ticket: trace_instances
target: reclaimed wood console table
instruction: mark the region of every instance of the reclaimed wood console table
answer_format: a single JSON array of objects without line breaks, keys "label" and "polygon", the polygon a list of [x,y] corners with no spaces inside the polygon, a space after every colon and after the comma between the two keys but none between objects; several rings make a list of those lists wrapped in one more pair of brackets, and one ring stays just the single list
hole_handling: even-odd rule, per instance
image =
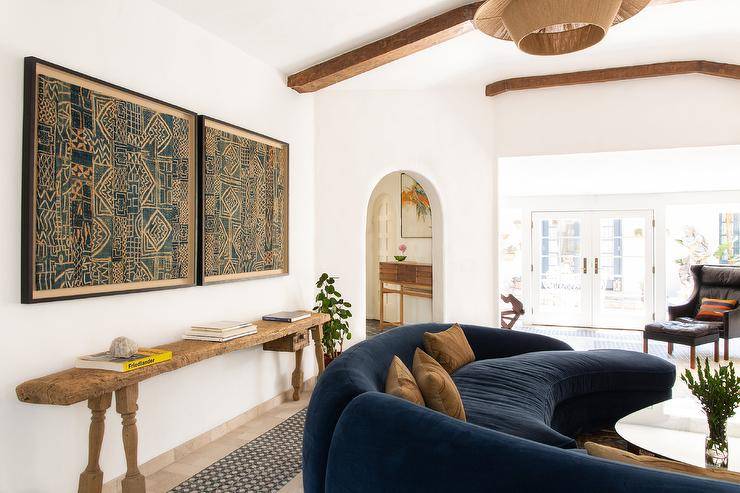
[{"label": "reclaimed wood console table", "polygon": [[[380,262],[379,267],[380,294],[379,321],[379,327],[381,331],[387,326],[398,326],[404,324],[404,296],[420,297],[430,299],[432,298],[432,264],[413,262]],[[384,305],[384,298],[386,294],[399,294],[399,323],[385,322]],[[399,289],[389,288],[385,284],[397,285]]]},{"label": "reclaimed wood console table", "polygon": [[101,493],[103,473],[99,465],[106,411],[111,405],[113,392],[116,397],[116,411],[121,415],[123,427],[122,434],[127,470],[121,485],[124,493],[146,493],[145,479],[138,469],[138,438],[136,422],[138,383],[161,374],[217,356],[239,350],[262,345],[264,350],[294,352],[296,365],[292,375],[293,399],[298,400],[303,380],[303,372],[301,368],[303,348],[308,345],[308,333],[311,332],[315,345],[315,355],[320,375],[324,369],[324,354],[321,342],[323,324],[329,321],[329,315],[312,313],[310,317],[293,323],[256,321],[257,333],[222,343],[186,340],[182,340],[156,347],[172,351],[172,360],[124,373],[100,370],[70,369],[21,383],[15,390],[19,401],[33,404],[68,405],[86,401],[92,414],[89,435],[88,465],[80,475],[78,493]]}]

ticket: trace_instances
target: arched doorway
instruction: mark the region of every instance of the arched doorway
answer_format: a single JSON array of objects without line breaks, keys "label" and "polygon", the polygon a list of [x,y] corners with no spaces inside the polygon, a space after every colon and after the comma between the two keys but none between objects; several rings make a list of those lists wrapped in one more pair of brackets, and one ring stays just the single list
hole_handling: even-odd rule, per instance
[{"label": "arched doorway", "polygon": [[[441,236],[442,223],[439,200],[435,189],[426,178],[413,172],[397,171],[384,176],[376,185],[368,202],[366,228],[366,303],[367,337],[371,337],[380,332],[381,301],[383,317],[386,322],[398,323],[403,319],[404,324],[443,321],[442,247]],[[400,293],[381,293],[381,264],[384,270],[401,269],[404,274],[414,271],[413,280],[405,276],[402,285],[388,282],[384,286],[389,290],[400,291],[403,285],[403,308]],[[395,260],[396,255],[407,257],[402,261]],[[398,250],[403,246],[405,251]]]}]

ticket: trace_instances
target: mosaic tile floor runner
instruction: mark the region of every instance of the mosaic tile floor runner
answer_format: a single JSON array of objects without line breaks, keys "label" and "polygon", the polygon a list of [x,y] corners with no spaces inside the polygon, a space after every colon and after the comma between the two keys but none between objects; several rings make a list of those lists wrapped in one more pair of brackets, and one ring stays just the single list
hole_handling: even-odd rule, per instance
[{"label": "mosaic tile floor runner", "polygon": [[172,493],[217,493],[276,492],[301,472],[301,452],[306,409],[303,409],[275,427],[216,462],[171,490]]}]

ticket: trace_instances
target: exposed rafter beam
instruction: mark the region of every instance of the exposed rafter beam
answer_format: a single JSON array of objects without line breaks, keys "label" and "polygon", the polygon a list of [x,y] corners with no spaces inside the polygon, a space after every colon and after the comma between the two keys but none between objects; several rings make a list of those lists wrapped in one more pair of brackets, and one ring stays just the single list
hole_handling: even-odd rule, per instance
[{"label": "exposed rafter beam", "polygon": [[[313,92],[361,74],[386,64],[456,37],[475,29],[472,21],[478,8],[484,2],[475,2],[457,8],[417,24],[397,33],[353,50],[301,71],[288,77],[288,86],[300,93]],[[689,0],[652,0],[650,6],[681,2]]]},{"label": "exposed rafter beam", "polygon": [[472,21],[474,14],[482,2],[475,2],[444,13],[399,32],[326,61],[288,77],[288,86],[301,93],[313,92],[430,47],[461,35],[474,29]]},{"label": "exposed rafter beam", "polygon": [[510,91],[604,82],[695,73],[734,79],[740,79],[740,65],[696,60],[698,61],[680,61],[621,67],[548,75],[514,78],[495,82],[486,86],[486,96],[495,96]]}]

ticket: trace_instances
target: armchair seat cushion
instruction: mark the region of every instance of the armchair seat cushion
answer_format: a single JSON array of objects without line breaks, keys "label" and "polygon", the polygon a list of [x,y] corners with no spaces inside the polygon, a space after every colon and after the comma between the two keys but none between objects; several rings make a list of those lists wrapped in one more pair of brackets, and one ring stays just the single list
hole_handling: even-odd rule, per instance
[{"label": "armchair seat cushion", "polygon": [[[503,358],[476,361],[458,370],[452,377],[461,395],[468,421],[476,425],[561,448],[574,448],[575,442],[568,432],[553,423],[565,421],[557,417],[559,405],[569,403],[585,396],[613,393],[627,393],[660,392],[671,388],[675,379],[675,366],[661,359],[630,351],[614,350],[596,350],[584,352],[553,351],[524,354]],[[589,423],[580,422],[580,427],[589,428]]]},{"label": "armchair seat cushion", "polygon": [[646,334],[652,334],[657,333],[668,334],[687,337],[699,337],[719,332],[721,326],[712,325],[712,322],[694,321],[690,322],[676,321],[664,321],[651,323],[645,326],[645,330]]}]

